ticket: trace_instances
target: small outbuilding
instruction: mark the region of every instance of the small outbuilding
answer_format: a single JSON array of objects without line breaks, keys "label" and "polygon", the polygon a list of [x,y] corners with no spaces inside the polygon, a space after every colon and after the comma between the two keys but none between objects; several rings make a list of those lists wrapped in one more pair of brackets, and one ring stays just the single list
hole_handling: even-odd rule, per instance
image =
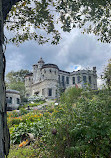
[{"label": "small outbuilding", "polygon": [[21,100],[20,97],[20,92],[15,90],[11,90],[10,89],[6,90],[6,96],[7,106],[7,110],[14,110],[18,109],[18,108],[20,105]]}]

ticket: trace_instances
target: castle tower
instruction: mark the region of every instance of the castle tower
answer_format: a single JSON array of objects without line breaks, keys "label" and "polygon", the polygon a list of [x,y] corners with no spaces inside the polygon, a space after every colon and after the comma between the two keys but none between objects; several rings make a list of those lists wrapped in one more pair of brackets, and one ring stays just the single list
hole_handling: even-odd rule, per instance
[{"label": "castle tower", "polygon": [[41,69],[45,62],[44,62],[42,58],[41,57],[37,64],[33,65],[33,82],[36,83],[40,82],[41,81],[42,75]]},{"label": "castle tower", "polygon": [[38,62],[38,69],[41,69],[45,62],[43,61],[42,56]]}]

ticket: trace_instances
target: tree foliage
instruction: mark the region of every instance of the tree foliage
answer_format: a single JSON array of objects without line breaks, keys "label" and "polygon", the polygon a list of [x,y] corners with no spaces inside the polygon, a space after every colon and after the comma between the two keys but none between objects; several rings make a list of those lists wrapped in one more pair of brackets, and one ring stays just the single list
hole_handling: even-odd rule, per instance
[{"label": "tree foliage", "polygon": [[7,74],[6,77],[6,87],[7,89],[11,89],[19,91],[21,96],[21,99],[23,99],[25,95],[25,82],[24,77],[28,72],[29,74],[29,70],[24,70],[22,69],[16,72],[12,71]]},{"label": "tree foliage", "polygon": [[17,44],[21,43],[27,40],[33,40],[31,39],[38,40],[38,44],[42,44],[51,40],[52,45],[53,44],[57,44],[58,43],[60,39],[60,35],[59,30],[55,29],[58,22],[59,20],[60,22],[61,28],[65,31],[70,32],[73,28],[77,27],[78,28],[83,28],[81,32],[93,33],[99,37],[97,38],[103,42],[107,42],[107,43],[111,42],[111,1],[109,0],[73,0],[40,0],[41,1],[33,0],[23,0],[15,4],[13,6],[6,20],[6,25],[7,29],[11,31],[16,33],[17,34],[13,34],[13,38],[10,39],[11,42],[15,42]]},{"label": "tree foliage", "polygon": [[85,29],[83,31],[83,32],[92,33],[99,36],[99,39],[103,42],[111,42],[111,1],[109,0],[87,0],[89,1],[83,0],[59,0],[59,4],[57,7],[58,11],[60,11],[60,16],[62,23],[62,27],[64,31],[69,31],[73,28],[77,27]]},{"label": "tree foliage", "polygon": [[111,59],[110,59],[106,68],[105,69],[104,74],[104,78],[106,82],[106,86],[107,84],[108,89],[111,89]]},{"label": "tree foliage", "polygon": [[59,41],[60,37],[60,33],[55,28],[55,24],[53,12],[52,10],[54,7],[53,1],[47,0],[39,0],[41,1],[33,0],[23,0],[18,3],[15,4],[17,5],[13,5],[13,6],[7,17],[6,21],[5,21],[7,29],[15,33],[11,39],[10,40],[11,42],[15,42],[17,44],[21,43],[27,40],[33,40],[31,39],[37,40],[39,44],[42,44],[51,40],[52,45],[53,44],[57,44]]},{"label": "tree foliage", "polygon": [[25,70],[21,69],[21,70],[14,72],[16,71],[12,71],[7,74],[6,77],[7,82],[10,83],[21,81],[24,82],[24,79],[25,75],[29,73],[29,70]]}]

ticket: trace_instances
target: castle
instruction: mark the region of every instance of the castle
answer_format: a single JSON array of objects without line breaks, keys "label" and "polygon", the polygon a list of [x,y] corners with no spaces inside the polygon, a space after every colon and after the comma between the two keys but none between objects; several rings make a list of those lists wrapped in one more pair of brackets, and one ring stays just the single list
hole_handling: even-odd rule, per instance
[{"label": "castle", "polygon": [[93,70],[81,70],[70,72],[64,71],[59,69],[57,65],[53,64],[45,64],[45,63],[41,57],[37,64],[34,64],[33,67],[33,72],[25,76],[25,83],[26,93],[26,97],[31,97],[29,96],[35,95],[42,96],[49,99],[53,99],[57,98],[58,94],[58,89],[60,89],[65,90],[66,88],[74,86],[84,88],[82,87],[86,87],[87,85],[92,89],[97,89],[97,80],[96,67],[93,67]]}]

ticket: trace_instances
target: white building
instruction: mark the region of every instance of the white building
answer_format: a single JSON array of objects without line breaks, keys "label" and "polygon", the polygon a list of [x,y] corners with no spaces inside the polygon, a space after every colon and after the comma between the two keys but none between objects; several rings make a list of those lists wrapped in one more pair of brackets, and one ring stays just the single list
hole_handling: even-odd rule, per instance
[{"label": "white building", "polygon": [[13,110],[18,109],[18,108],[20,104],[20,92],[15,90],[6,90],[6,96],[7,106],[7,110]]},{"label": "white building", "polygon": [[25,80],[26,96],[27,97],[34,95],[43,96],[46,98],[56,98],[58,94],[58,89],[60,89],[60,88],[64,90],[69,87],[76,86],[83,88],[81,87],[86,87],[87,85],[92,89],[97,89],[97,80],[96,67],[93,67],[93,70],[81,70],[70,72],[64,71],[59,69],[57,65],[53,64],[45,64],[45,63],[41,57],[37,64],[34,64],[33,67],[33,72],[25,76]]}]

